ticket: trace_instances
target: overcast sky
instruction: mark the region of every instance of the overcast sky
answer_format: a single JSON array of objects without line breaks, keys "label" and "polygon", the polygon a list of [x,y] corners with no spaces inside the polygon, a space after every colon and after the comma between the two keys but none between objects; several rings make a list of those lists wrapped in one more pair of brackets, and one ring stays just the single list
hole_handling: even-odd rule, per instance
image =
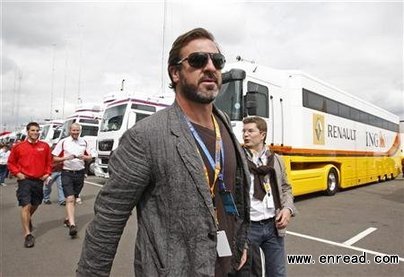
[{"label": "overcast sky", "polygon": [[213,33],[228,61],[234,61],[237,54],[248,60],[277,69],[298,69],[400,116],[404,121],[403,64],[403,5],[402,1],[388,2],[315,2],[225,1],[184,1],[167,1],[165,10],[163,1],[124,1],[120,2],[92,1],[82,3],[71,1],[62,3],[30,1],[2,1],[1,52],[2,77],[0,130],[9,129],[17,123],[25,124],[30,120],[40,121],[48,117],[60,118],[73,112],[79,97],[85,102],[101,103],[104,95],[120,89],[121,80],[126,79],[125,90],[137,93],[160,94],[162,90],[169,91],[166,67],[167,54],[173,42],[177,36],[195,27],[205,27]]}]

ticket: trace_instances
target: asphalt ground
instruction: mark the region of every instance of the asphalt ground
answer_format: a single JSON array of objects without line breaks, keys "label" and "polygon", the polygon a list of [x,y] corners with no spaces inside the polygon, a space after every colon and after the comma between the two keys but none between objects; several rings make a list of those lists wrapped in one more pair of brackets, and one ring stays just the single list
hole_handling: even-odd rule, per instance
[{"label": "asphalt ground", "polygon": [[[363,186],[343,191],[331,197],[316,194],[297,198],[296,203],[299,212],[289,225],[286,240],[286,250],[288,255],[310,255],[311,260],[305,264],[287,263],[288,276],[404,276],[404,178],[398,178],[391,181]],[[28,249],[23,246],[24,240],[20,220],[20,209],[17,205],[15,194],[16,184],[15,179],[6,179],[7,187],[0,187],[0,277],[24,276],[73,276],[80,254],[86,226],[93,217],[93,206],[95,198],[104,181],[95,177],[88,177],[82,193],[83,204],[76,206],[76,222],[78,226],[78,237],[72,240],[68,235],[68,229],[63,226],[65,212],[64,208],[56,204],[40,206],[33,218],[34,229],[33,234],[36,238],[35,247]],[[122,237],[110,276],[133,276],[133,261],[136,230],[136,218],[135,213],[129,220]],[[382,257],[383,254],[396,256],[385,256],[392,264],[376,264],[374,257]],[[364,264],[343,263],[343,259],[355,260],[360,256],[366,260]],[[321,263],[326,254],[334,260],[334,264]],[[55,187],[51,197],[54,204],[58,201]],[[336,260],[338,254],[341,260]]]}]

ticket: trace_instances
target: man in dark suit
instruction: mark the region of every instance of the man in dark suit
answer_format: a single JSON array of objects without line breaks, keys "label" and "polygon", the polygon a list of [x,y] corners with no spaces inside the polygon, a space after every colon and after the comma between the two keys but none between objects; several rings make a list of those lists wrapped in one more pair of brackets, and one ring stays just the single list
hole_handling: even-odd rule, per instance
[{"label": "man in dark suit", "polygon": [[221,72],[226,59],[220,52],[212,34],[200,27],[182,35],[174,42],[169,55],[168,70],[176,100],[172,106],[141,121],[125,133],[118,148],[112,156],[109,164],[110,178],[97,197],[95,204],[95,217],[88,227],[77,272],[77,276],[108,276],[120,237],[131,212],[136,205],[138,221],[134,266],[136,276],[234,276],[246,261],[247,233],[249,222],[249,178],[248,167],[241,148],[231,130],[230,123],[223,113],[214,107],[213,102],[219,92],[222,83]]}]

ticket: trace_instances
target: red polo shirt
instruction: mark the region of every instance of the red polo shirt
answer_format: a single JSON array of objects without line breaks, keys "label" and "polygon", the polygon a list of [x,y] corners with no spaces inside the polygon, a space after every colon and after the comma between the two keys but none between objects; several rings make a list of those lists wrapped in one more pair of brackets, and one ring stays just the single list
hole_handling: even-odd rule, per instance
[{"label": "red polo shirt", "polygon": [[18,144],[12,148],[8,161],[8,167],[11,173],[15,175],[18,173],[23,173],[26,177],[31,178],[40,178],[46,174],[50,175],[52,171],[51,168],[51,164],[52,160],[50,147],[46,142],[39,141],[32,143],[26,140]]}]

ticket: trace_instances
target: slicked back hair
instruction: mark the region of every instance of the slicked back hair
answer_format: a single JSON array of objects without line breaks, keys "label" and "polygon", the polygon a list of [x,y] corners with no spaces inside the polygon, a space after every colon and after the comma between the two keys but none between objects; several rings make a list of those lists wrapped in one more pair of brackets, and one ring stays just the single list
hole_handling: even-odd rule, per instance
[{"label": "slicked back hair", "polygon": [[175,40],[169,53],[168,64],[168,72],[171,82],[169,87],[175,90],[176,85],[173,81],[172,77],[170,73],[170,68],[173,66],[179,67],[180,65],[176,64],[184,57],[180,57],[180,53],[183,47],[184,47],[190,42],[196,39],[207,39],[213,41],[216,45],[219,50],[219,48],[214,37],[210,32],[203,28],[196,28],[185,33],[180,36]]}]

